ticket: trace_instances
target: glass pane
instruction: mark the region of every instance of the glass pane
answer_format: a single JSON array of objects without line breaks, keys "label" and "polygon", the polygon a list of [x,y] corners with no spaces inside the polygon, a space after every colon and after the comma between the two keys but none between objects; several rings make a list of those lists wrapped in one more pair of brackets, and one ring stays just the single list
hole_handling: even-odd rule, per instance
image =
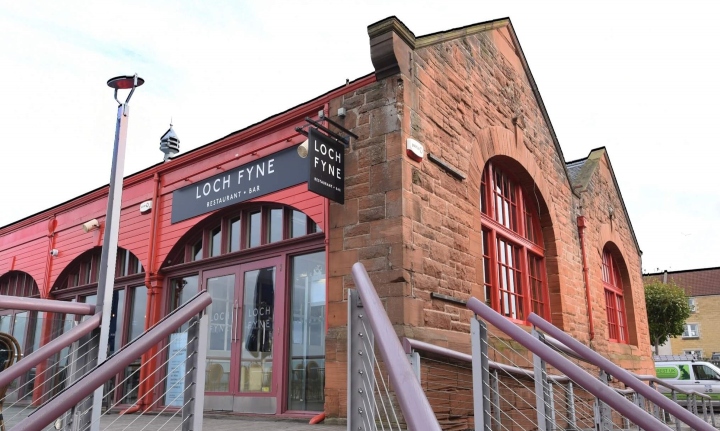
[{"label": "glass pane", "polygon": [[192,246],[191,253],[191,260],[194,261],[201,260],[203,251],[202,246],[202,239],[201,239]]},{"label": "glass pane", "polygon": [[24,354],[25,346],[24,344],[25,340],[26,330],[28,322],[29,313],[26,310],[25,312],[17,313],[15,316],[13,330],[11,335],[17,340],[23,351]]},{"label": "glass pane", "polygon": [[307,229],[307,216],[303,212],[292,210],[292,219],[290,225],[290,237],[294,238],[306,235]]},{"label": "glass pane", "polygon": [[269,243],[271,243],[279,241],[283,239],[283,209],[270,209]]},{"label": "glass pane", "polygon": [[47,317],[47,312],[36,312],[38,313],[34,316],[35,320],[35,324],[34,331],[32,334],[32,345],[30,349],[27,353],[30,353],[36,350],[40,347],[40,342],[42,331],[42,326],[44,321]]},{"label": "glass pane", "polygon": [[[96,305],[97,303],[97,295],[88,295],[90,296],[80,297],[80,302],[83,302],[87,304],[91,304]],[[81,320],[85,320],[91,317],[86,315],[81,317]]]},{"label": "glass pane", "polygon": [[130,313],[130,317],[128,331],[128,341],[133,340],[142,334],[145,330],[145,322],[146,316],[145,316],[147,300],[147,288],[143,285],[134,288],[132,292],[132,301]]},{"label": "glass pane", "polygon": [[[194,295],[198,293],[198,276],[196,275],[171,280],[171,292],[169,312],[176,310],[181,305],[189,301]],[[184,323],[176,332],[185,332],[188,328],[188,323]]]},{"label": "glass pane", "polygon": [[207,361],[205,390],[213,392],[229,392],[229,382],[233,318],[234,314],[234,297],[235,275],[231,274],[224,276],[209,278],[207,282],[208,291],[211,295],[213,301],[211,305],[207,353]]},{"label": "glass pane", "polygon": [[215,256],[219,256],[221,253],[221,230],[220,225],[211,231],[210,238],[210,255],[211,257]]},{"label": "glass pane", "polygon": [[230,230],[229,247],[229,251],[232,252],[240,250],[240,218],[238,217],[230,220]]},{"label": "glass pane", "polygon": [[318,252],[312,254],[294,257],[292,263],[291,325],[289,326],[290,348],[288,406],[288,410],[322,411],[324,407],[325,329],[326,276],[325,271],[325,252]]},{"label": "glass pane", "polygon": [[272,384],[273,319],[274,311],[275,267],[268,267],[263,269],[248,271],[244,273],[244,293],[243,304],[241,366],[240,375],[240,392],[269,392]]},{"label": "glass pane", "polygon": [[126,291],[124,290],[117,290],[113,292],[113,300],[111,312],[111,317],[108,343],[109,355],[111,355],[122,347],[124,328],[125,302],[125,297]]},{"label": "glass pane", "polygon": [[249,235],[249,247],[255,247],[260,245],[261,235],[261,212],[255,212],[250,215],[248,227]]},{"label": "glass pane", "polygon": [[0,317],[0,332],[9,333],[10,331],[11,323],[13,315],[3,315],[1,316]]}]

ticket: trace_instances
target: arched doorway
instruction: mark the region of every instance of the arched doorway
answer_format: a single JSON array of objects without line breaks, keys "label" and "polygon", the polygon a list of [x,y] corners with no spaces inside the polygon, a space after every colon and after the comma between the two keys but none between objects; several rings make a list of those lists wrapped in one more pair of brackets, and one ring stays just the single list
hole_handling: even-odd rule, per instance
[{"label": "arched doorway", "polygon": [[[210,322],[208,338],[205,409],[250,413],[277,414],[296,411],[322,411],[324,407],[325,312],[326,302],[325,274],[326,270],[325,235],[307,215],[289,206],[267,203],[240,206],[211,216],[186,233],[172,249],[160,270],[166,281],[166,311],[171,312],[200,290],[207,289],[214,299],[209,311]],[[171,400],[160,400],[161,404],[170,404]]]}]

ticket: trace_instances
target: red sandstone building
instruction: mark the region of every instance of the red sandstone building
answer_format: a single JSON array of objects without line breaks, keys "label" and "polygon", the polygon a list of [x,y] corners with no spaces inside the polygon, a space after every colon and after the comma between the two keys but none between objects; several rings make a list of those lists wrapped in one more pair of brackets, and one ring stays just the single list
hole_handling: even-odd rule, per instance
[{"label": "red sandstone building", "polygon": [[[587,158],[567,164],[509,19],[503,19],[418,37],[393,16],[368,27],[374,72],[264,121],[124,179],[111,348],[118,349],[200,289],[208,289],[213,296],[207,370],[207,408],[271,414],[326,411],[331,417],[346,415],[346,355],[347,289],[352,288],[350,266],[359,260],[366,266],[399,334],[469,352],[470,312],[458,303],[475,295],[521,326],[534,311],[628,369],[645,371],[652,366],[640,267],[640,251],[605,148],[592,150]],[[106,186],[0,229],[0,294],[94,302],[107,198]],[[296,147],[307,138],[295,130],[320,111],[358,136],[344,152],[344,204],[333,202],[308,190],[307,176],[300,175],[309,161],[297,157]],[[15,334],[29,352],[57,329],[33,313],[5,309],[0,317],[0,330]],[[145,407],[166,403],[150,385],[142,386],[138,395],[119,383],[115,396]],[[423,158],[407,153],[414,140],[424,147]],[[157,366],[153,360],[145,360],[142,376]],[[99,226],[86,232],[82,225],[94,219]],[[35,387],[36,401],[48,388]],[[268,177],[280,181],[266,187]]]}]

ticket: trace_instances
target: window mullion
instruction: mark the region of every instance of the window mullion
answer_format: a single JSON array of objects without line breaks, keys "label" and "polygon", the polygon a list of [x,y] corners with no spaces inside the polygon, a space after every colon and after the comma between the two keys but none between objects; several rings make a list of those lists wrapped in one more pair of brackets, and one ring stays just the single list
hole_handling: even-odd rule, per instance
[{"label": "window mullion", "polygon": [[499,270],[499,264],[498,257],[496,232],[493,230],[488,230],[488,240],[490,263],[490,272],[491,270],[490,279],[492,288],[491,289],[491,302],[493,310],[499,310],[500,301]]},{"label": "window mullion", "polygon": [[517,233],[522,237],[527,239],[526,231],[524,197],[522,189],[519,185],[514,186],[516,199],[515,206],[515,214],[517,226]]},{"label": "window mullion", "polygon": [[529,264],[530,266],[530,261],[527,248],[519,245],[520,255],[520,264],[519,268],[521,272],[521,279],[523,284],[521,284],[520,288],[523,295],[524,313],[523,320],[526,320],[533,308],[532,303],[532,291],[531,286]]}]

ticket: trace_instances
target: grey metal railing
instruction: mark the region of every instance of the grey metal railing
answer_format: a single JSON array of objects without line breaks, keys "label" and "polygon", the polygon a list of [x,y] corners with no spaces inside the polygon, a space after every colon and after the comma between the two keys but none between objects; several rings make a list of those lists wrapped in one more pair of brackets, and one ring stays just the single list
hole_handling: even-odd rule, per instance
[{"label": "grey metal railing", "polygon": [[[573,338],[561,330],[534,313],[530,313],[528,321],[551,336],[588,362],[600,368],[622,382],[653,403],[680,420],[689,425],[696,430],[715,430],[715,428],[691,412],[682,407],[643,382],[630,372],[618,366],[583,344]],[[651,379],[655,383],[662,382],[658,379]]]},{"label": "grey metal railing", "polygon": [[[380,392],[388,392],[388,399],[381,399],[379,404],[374,396],[380,386],[391,387],[402,412],[405,424],[409,430],[437,431],[441,429],[429,403],[411,366],[395,331],[362,263],[355,263],[352,269],[352,274],[360,301],[354,292],[350,293],[348,322],[348,406],[347,423],[349,431],[364,431],[377,429],[378,423],[383,417],[389,419],[390,430],[402,426],[400,419],[389,410],[393,400],[389,390],[381,389]],[[380,365],[377,352],[382,360],[382,367],[386,370],[389,382],[384,382],[383,372],[378,376],[375,371]],[[381,421],[381,430],[385,426]]]},{"label": "grey metal railing", "polygon": [[[101,364],[68,386],[59,394],[38,408],[26,418],[16,424],[10,431],[39,431],[50,424],[59,420],[58,424],[66,430],[71,422],[73,429],[85,429],[91,425],[87,413],[91,394],[147,351],[167,338],[185,323],[191,322],[188,330],[185,365],[182,381],[183,402],[179,410],[183,414],[182,430],[200,431],[202,427],[202,414],[204,391],[206,339],[207,333],[207,317],[204,312],[206,308],[212,301],[210,294],[203,291],[171,313],[139,337],[132,341]],[[167,375],[173,375],[171,368]]]},{"label": "grey metal railing", "polygon": [[[569,377],[572,381],[613,409],[620,415],[627,418],[634,424],[646,430],[671,430],[668,426],[658,419],[616,392],[615,390],[563,356],[541,341],[475,298],[470,298],[467,306],[480,317],[506,334],[514,341],[529,350],[537,359],[533,360],[545,362]],[[550,388],[536,386],[535,395],[538,406],[551,404],[554,399]],[[482,422],[479,429],[490,429],[486,421],[488,413],[484,409],[476,412],[476,423]],[[543,417],[537,420],[537,427],[541,430],[546,430],[551,417],[546,410]],[[482,394],[490,393],[488,381],[481,381]],[[474,347],[474,356],[482,356],[482,342],[479,348]],[[542,383],[545,379],[536,378],[536,382]]]}]

